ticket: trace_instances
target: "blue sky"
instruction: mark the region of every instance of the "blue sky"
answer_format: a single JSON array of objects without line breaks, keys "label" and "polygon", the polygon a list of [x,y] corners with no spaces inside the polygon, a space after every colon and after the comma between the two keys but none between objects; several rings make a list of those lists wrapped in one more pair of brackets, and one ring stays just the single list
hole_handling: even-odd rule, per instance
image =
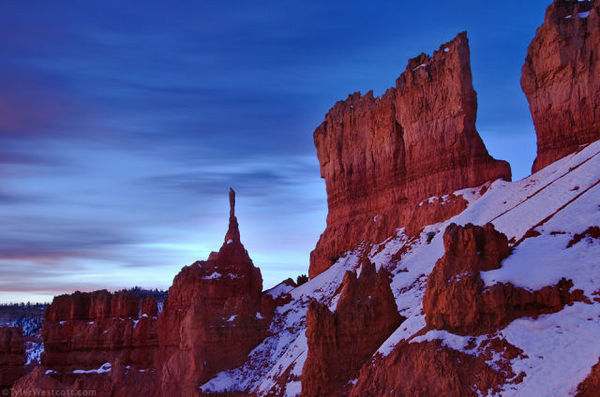
[{"label": "blue sky", "polygon": [[236,189],[242,239],[268,287],[285,278],[307,272],[309,254],[325,226],[326,206],[324,183],[320,178],[312,134],[332,104],[353,92],[374,90],[377,95],[394,84],[410,57],[430,52],[466,29],[470,40],[473,75],[479,106],[477,127],[492,156],[510,161],[515,179],[527,176],[535,154],[535,137],[527,103],[518,83],[527,47],[542,19],[549,1],[507,1],[501,2],[464,1],[394,2],[315,1],[251,2],[103,2],[101,7],[95,2],[3,2],[0,6],[0,287],[0,301],[48,300],[57,293],[104,288],[114,289],[132,286],[167,288],[180,268],[219,248],[227,226],[228,187]]}]

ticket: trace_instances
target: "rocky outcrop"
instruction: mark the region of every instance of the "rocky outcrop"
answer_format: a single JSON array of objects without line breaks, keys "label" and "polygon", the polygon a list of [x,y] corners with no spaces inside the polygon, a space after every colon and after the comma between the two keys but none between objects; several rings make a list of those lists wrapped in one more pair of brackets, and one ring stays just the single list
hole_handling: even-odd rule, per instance
[{"label": "rocky outcrop", "polygon": [[577,393],[574,395],[577,397],[595,397],[600,395],[600,359],[592,368],[590,372],[583,382],[580,383],[577,388]]},{"label": "rocky outcrop", "polygon": [[[454,350],[445,346],[439,341],[418,343],[401,342],[388,357],[379,360],[373,365],[367,365],[362,368],[357,382],[349,394],[350,397],[375,396],[401,396],[422,397],[439,396],[444,397],[489,395],[489,391],[498,393],[507,379],[515,376],[510,367],[500,368],[496,364],[494,368],[486,362],[488,355],[475,356]],[[507,345],[503,354],[508,359],[513,358],[520,353],[513,347]]]},{"label": "rocky outcrop", "polygon": [[488,181],[500,178],[510,179],[510,167],[506,162],[494,160],[488,153],[475,128],[476,110],[476,94],[472,86],[469,49],[465,32],[461,33],[452,41],[443,45],[431,56],[423,54],[409,61],[407,68],[397,81],[395,86],[376,99],[371,91],[362,97],[358,92],[335,104],[313,135],[320,164],[321,176],[325,179],[328,201],[327,227],[311,256],[309,275],[312,278],[324,271],[344,252],[364,241],[380,241],[392,234],[397,227],[408,226],[412,234],[425,225],[447,219],[466,208],[464,200],[454,197],[448,203],[420,208],[418,204],[430,197],[446,195],[465,187],[478,186]]},{"label": "rocky outcrop", "polygon": [[302,396],[312,397],[325,396],[345,396],[349,386],[349,381],[357,377],[359,369],[364,363],[398,326],[404,319],[399,315],[390,286],[387,272],[383,269],[376,273],[375,266],[367,260],[363,265],[360,276],[356,278],[356,272],[347,272],[342,283],[342,290],[336,309],[333,313],[326,306],[313,300],[309,307],[306,320],[307,328],[306,332],[308,348],[308,353],[302,374]]},{"label": "rocky outcrop", "polygon": [[119,360],[125,364],[141,368],[153,367],[158,350],[156,301],[148,296],[142,301],[139,295],[128,291],[109,293],[106,289],[89,293],[76,292],[72,294],[57,296],[46,311],[42,331],[45,352],[42,356],[42,364],[47,368],[64,374],[74,370],[87,370],[100,367],[104,363]]},{"label": "rocky outcrop", "polygon": [[600,240],[600,226],[591,226],[583,232],[575,234],[572,238],[567,245],[567,248],[570,248],[577,244],[583,240],[587,240],[592,241],[596,239]]},{"label": "rocky outcrop", "polygon": [[237,366],[247,358],[247,354],[265,337],[268,321],[261,312],[262,296],[262,277],[259,269],[255,267],[241,242],[235,211],[235,193],[231,190],[229,227],[224,243],[219,252],[212,252],[207,261],[199,261],[182,269],[175,278],[159,322],[159,337],[161,349],[160,363],[162,367],[162,395],[196,395],[199,386],[219,371]]},{"label": "rocky outcrop", "polygon": [[505,326],[516,318],[560,311],[567,304],[571,304],[577,300],[583,300],[582,290],[569,291],[573,285],[571,280],[562,279],[556,285],[545,287],[534,292],[506,283],[498,283],[486,288],[479,272],[501,268],[501,260],[509,255],[508,241],[505,235],[495,230],[492,224],[488,224],[483,227],[470,224],[463,226],[452,224],[446,228],[444,235],[445,254],[437,262],[427,281],[427,287],[423,302],[427,325],[432,328],[443,329],[459,334],[480,334],[492,332]]},{"label": "rocky outcrop", "polygon": [[598,0],[586,1],[556,0],[547,9],[544,24],[537,30],[536,35],[529,47],[522,73],[521,85],[528,99],[537,135],[537,157],[532,167],[533,173],[564,156],[579,149],[583,145],[600,139],[600,54],[597,50],[600,46],[600,4]]},{"label": "rocky outcrop", "polygon": [[4,393],[5,390],[9,390],[17,379],[23,375],[26,361],[24,340],[21,328],[17,327],[0,327],[0,393]]},{"label": "rocky outcrop", "polygon": [[37,367],[30,373],[16,382],[13,387],[13,395],[31,395],[64,396],[92,395],[100,397],[158,396],[160,378],[155,369],[136,369],[125,366],[118,360],[106,372],[98,373],[93,372],[67,375],[49,372],[42,367]]}]

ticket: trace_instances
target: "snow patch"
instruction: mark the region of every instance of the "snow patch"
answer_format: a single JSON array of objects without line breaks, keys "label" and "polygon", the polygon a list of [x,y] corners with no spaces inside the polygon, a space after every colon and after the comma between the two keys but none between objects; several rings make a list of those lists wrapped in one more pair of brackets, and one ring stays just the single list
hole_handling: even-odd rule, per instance
[{"label": "snow patch", "polygon": [[26,354],[27,360],[25,365],[40,364],[41,360],[41,355],[44,351],[44,346],[42,342],[39,343],[28,341],[25,342]]},{"label": "snow patch", "polygon": [[203,279],[217,279],[223,276],[221,274],[217,272],[213,272],[212,274],[208,276],[204,276]]},{"label": "snow patch", "polygon": [[269,295],[274,299],[275,299],[284,295],[294,289],[294,287],[283,282],[266,291],[265,294]]},{"label": "snow patch", "polygon": [[284,397],[293,397],[300,396],[301,394],[301,381],[290,381],[286,386]]},{"label": "snow patch", "polygon": [[81,370],[77,369],[72,371],[73,374],[101,374],[106,373],[111,371],[111,363],[107,362],[103,364],[102,365],[102,366],[97,369],[85,370]]}]

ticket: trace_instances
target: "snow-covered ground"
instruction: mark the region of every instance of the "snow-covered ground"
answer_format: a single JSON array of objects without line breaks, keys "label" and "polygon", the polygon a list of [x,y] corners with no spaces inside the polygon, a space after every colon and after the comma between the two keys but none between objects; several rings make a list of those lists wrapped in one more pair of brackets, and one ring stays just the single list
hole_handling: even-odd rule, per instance
[{"label": "snow-covered ground", "polygon": [[[555,284],[563,277],[573,280],[574,289],[581,289],[593,304],[577,303],[557,313],[531,318],[519,318],[494,335],[523,350],[525,354],[511,362],[514,374],[526,373],[522,383],[506,385],[502,396],[565,396],[573,393],[576,387],[587,375],[600,356],[600,345],[596,340],[600,332],[600,304],[592,300],[594,292],[600,290],[600,241],[586,238],[567,248],[574,235],[600,224],[600,140],[550,165],[532,176],[517,182],[497,181],[489,185],[483,196],[479,196],[480,186],[455,192],[470,203],[465,211],[443,223],[427,226],[418,238],[410,240],[400,228],[396,235],[375,246],[366,247],[362,245],[338,260],[330,269],[299,287],[276,287],[271,294],[290,293],[292,300],[287,304],[278,308],[270,330],[272,334],[252,351],[246,364],[238,368],[219,373],[201,388],[206,391],[251,390],[262,396],[272,389],[279,389],[286,396],[300,395],[299,377],[306,357],[305,316],[310,298],[327,303],[334,310],[339,294],[338,290],[345,271],[357,268],[360,256],[366,251],[378,269],[384,267],[393,275],[391,285],[400,313],[408,319],[381,345],[377,353],[385,357],[401,341],[411,339],[425,324],[422,303],[427,277],[443,253],[443,232],[450,223],[483,225],[491,221],[496,229],[504,233],[515,247],[500,269],[481,273],[486,286],[505,281],[532,290]],[[411,341],[440,339],[446,346],[472,354],[478,354],[477,347],[465,351],[470,336],[459,336],[443,331],[432,331]],[[523,238],[531,228],[540,234],[535,237]],[[402,249],[401,259],[394,261],[391,257]],[[489,336],[476,337],[478,347]]]}]

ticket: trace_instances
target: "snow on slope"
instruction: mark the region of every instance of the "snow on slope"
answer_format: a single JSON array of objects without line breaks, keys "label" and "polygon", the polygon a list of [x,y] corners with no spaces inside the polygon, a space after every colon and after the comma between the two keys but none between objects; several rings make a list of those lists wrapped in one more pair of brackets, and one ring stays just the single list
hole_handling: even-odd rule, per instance
[{"label": "snow on slope", "polygon": [[[584,232],[589,226],[600,225],[600,140],[550,165],[532,176],[517,182],[497,181],[489,185],[484,195],[479,197],[480,188],[464,189],[455,193],[464,197],[470,203],[465,211],[443,223],[427,226],[418,238],[409,239],[401,228],[394,237],[370,248],[362,245],[336,262],[330,269],[301,286],[290,291],[292,302],[278,308],[270,330],[273,334],[252,351],[246,364],[238,368],[220,373],[201,387],[205,391],[251,390],[262,396],[274,390],[286,396],[300,395],[299,377],[306,357],[305,314],[311,298],[328,303],[332,310],[337,303],[338,289],[345,271],[355,269],[362,254],[366,252],[378,268],[385,267],[392,275],[391,287],[401,314],[407,318],[379,349],[377,354],[388,355],[400,341],[410,339],[425,326],[422,303],[427,277],[443,253],[443,230],[452,222],[462,225],[469,223],[482,225],[489,222],[508,236],[516,248],[499,269],[481,273],[486,285],[505,281],[533,290],[556,283],[562,276],[573,280],[575,289],[582,289],[588,298],[600,288],[600,240],[584,239],[567,249],[567,245],[575,234]],[[513,371],[517,374],[523,371],[526,375],[522,384],[507,384],[502,396],[525,395],[545,396],[568,395],[583,380],[600,356],[600,345],[594,341],[600,333],[600,303],[593,304],[577,303],[557,313],[541,316],[536,319],[520,318],[495,335],[524,350],[526,356],[512,362]],[[471,337],[454,335],[444,331],[431,331],[416,340],[441,339],[447,346],[460,350]],[[524,238],[530,229],[535,229],[537,237]],[[465,352],[477,355],[477,348]],[[481,343],[487,336],[481,336],[476,339]],[[401,251],[400,260],[393,257]]]},{"label": "snow on slope", "polygon": [[[508,282],[532,290],[555,284],[563,277],[573,280],[574,289],[582,289],[589,299],[600,287],[600,241],[583,240],[570,248],[566,248],[574,235],[585,231],[589,226],[600,225],[600,141],[590,145],[580,152],[562,159],[528,178],[514,183],[498,182],[479,200],[451,221],[461,224],[470,222],[480,224],[491,221],[497,229],[516,241],[522,240],[499,269],[480,273],[487,287],[499,282]],[[494,336],[503,338],[524,351],[526,358],[520,358],[512,362],[513,371],[518,375],[522,370],[526,375],[522,383],[506,386],[501,396],[566,396],[574,393],[577,386],[587,375],[600,356],[600,347],[595,340],[600,332],[600,304],[577,303],[557,313],[541,316],[537,319],[519,318]],[[431,331],[423,337],[427,340],[440,339],[448,346],[455,345],[454,338],[471,338]],[[532,227],[540,236],[522,239]]]}]

